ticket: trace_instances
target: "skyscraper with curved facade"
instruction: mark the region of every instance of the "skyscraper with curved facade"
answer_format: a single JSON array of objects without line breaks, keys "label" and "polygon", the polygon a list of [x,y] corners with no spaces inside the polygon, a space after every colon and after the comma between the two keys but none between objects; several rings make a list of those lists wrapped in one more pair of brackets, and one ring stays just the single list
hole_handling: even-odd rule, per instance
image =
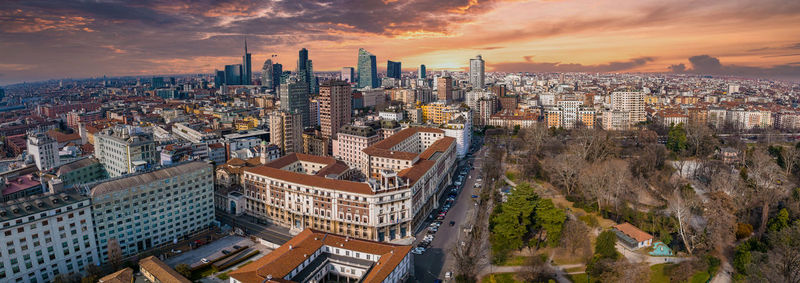
[{"label": "skyscraper with curved facade", "polygon": [[362,48],[360,48],[358,54],[358,88],[370,87],[373,88],[378,88],[380,85],[377,74],[376,56]]}]

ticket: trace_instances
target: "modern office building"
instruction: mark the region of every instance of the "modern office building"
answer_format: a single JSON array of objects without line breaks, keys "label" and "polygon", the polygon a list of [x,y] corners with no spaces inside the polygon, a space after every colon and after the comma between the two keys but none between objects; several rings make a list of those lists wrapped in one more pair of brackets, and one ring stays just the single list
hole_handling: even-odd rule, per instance
[{"label": "modern office building", "polygon": [[485,63],[480,54],[476,56],[476,57],[470,60],[469,79],[469,83],[474,87],[472,88],[483,89],[484,87],[485,79],[485,75],[484,71]]},{"label": "modern office building", "polygon": [[43,131],[33,130],[27,133],[27,149],[28,153],[33,159],[37,167],[40,171],[44,171],[52,169],[60,165],[61,162],[59,152],[58,142]]},{"label": "modern office building", "polygon": [[340,79],[349,83],[351,83],[355,82],[355,69],[352,67],[343,67],[341,71]]},{"label": "modern office building", "polygon": [[377,88],[380,86],[380,82],[378,78],[377,71],[376,56],[370,53],[366,50],[360,47],[358,54],[358,88],[363,88],[368,87],[373,88]]},{"label": "modern office building", "polygon": [[418,69],[418,79],[423,79],[427,78],[426,75],[426,67],[423,63],[423,65],[420,65]]},{"label": "modern office building", "polygon": [[123,259],[157,246],[190,236],[207,228],[214,218],[213,166],[209,163],[201,161],[195,161],[149,172],[113,179],[97,184],[91,188],[92,212],[101,262],[109,262],[109,255],[119,254]]},{"label": "modern office building", "polygon": [[316,83],[316,79],[313,72],[313,64],[311,60],[309,60],[308,49],[302,48],[298,54],[298,59],[296,72],[298,77],[298,80],[304,84],[306,88],[306,93],[315,93]]},{"label": "modern office building", "polygon": [[325,83],[321,86],[319,99],[320,101],[320,120],[322,137],[326,138],[329,140],[335,137],[339,129],[343,126],[350,123],[351,117],[351,88],[348,82],[336,80],[332,80]]},{"label": "modern office building", "polygon": [[274,79],[275,77],[274,70],[274,66],[271,59],[267,59],[264,63],[263,68],[262,66],[261,81],[261,85],[266,87],[270,90],[275,91]]},{"label": "modern office building", "polygon": [[91,209],[90,199],[81,195],[76,191],[71,190],[62,192],[37,195],[0,204],[0,235],[2,235],[3,249],[0,249],[0,282],[53,282],[58,275],[74,275],[83,274],[87,267],[99,263]]},{"label": "modern office building", "polygon": [[241,84],[244,85],[251,85],[252,83],[252,70],[251,55],[249,52],[248,54],[246,38],[244,44],[244,51],[242,69],[242,75]]},{"label": "modern office building", "polygon": [[439,101],[444,101],[445,103],[449,103],[453,101],[453,79],[449,75],[444,77],[439,77],[437,81],[437,96]]},{"label": "modern office building", "polygon": [[395,62],[390,60],[388,61],[387,62],[387,75],[385,75],[389,78],[401,79],[401,73],[402,75],[401,66],[401,62]]},{"label": "modern office building", "polygon": [[285,111],[284,110],[271,112],[269,116],[270,134],[270,142],[278,146],[286,154],[296,152],[303,152],[303,140],[302,136],[303,132],[302,118],[302,114],[295,112]]},{"label": "modern office building", "polygon": [[226,84],[226,75],[225,70],[215,70],[214,86],[217,88],[218,88],[223,85]]},{"label": "modern office building", "polygon": [[302,117],[302,122],[303,127],[308,127],[312,125],[311,120],[309,102],[309,94],[308,89],[304,82],[291,79],[285,83],[281,84],[280,93],[281,110],[296,113],[300,113]]},{"label": "modern office building", "polygon": [[346,237],[312,229],[305,229],[282,246],[256,261],[230,273],[231,283],[290,282],[341,282],[341,278],[347,281],[375,283],[379,282],[392,283],[407,282],[413,273],[414,265],[414,258],[409,245],[395,245]]},{"label": "modern office building", "polygon": [[283,81],[282,82],[283,71],[282,64],[278,63],[274,63],[276,64],[273,64],[273,87],[274,93],[278,94],[278,89]]},{"label": "modern office building", "polygon": [[120,125],[104,129],[94,136],[95,144],[95,156],[103,165],[110,177],[116,177],[127,174],[147,170],[158,164],[158,155],[152,133],[143,132],[135,128]]},{"label": "modern office building", "polygon": [[225,84],[228,85],[241,85],[242,83],[242,65],[240,64],[236,64],[232,65],[225,65]]}]

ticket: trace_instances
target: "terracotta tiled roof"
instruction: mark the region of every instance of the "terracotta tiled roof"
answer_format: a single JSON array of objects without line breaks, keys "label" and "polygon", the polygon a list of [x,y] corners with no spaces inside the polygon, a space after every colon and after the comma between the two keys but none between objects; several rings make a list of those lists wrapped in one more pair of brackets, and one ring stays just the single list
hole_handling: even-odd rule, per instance
[{"label": "terracotta tiled roof", "polygon": [[304,261],[307,256],[311,255],[324,246],[338,247],[359,252],[378,254],[380,258],[363,278],[360,282],[383,282],[410,252],[412,246],[396,245],[365,240],[349,238],[310,229],[306,229],[283,245],[270,253],[252,263],[230,273],[231,277],[243,283],[261,282],[270,275],[275,282],[286,282],[283,278]]},{"label": "terracotta tiled roof", "polygon": [[48,130],[47,134],[58,142],[60,143],[65,142],[76,140],[81,140],[81,136],[77,133],[67,134],[54,130]]},{"label": "terracotta tiled roof", "polygon": [[350,168],[348,165],[341,161],[338,161],[333,158],[313,155],[298,153],[292,153],[267,163],[266,166],[278,169],[281,169],[296,162],[301,161],[326,165],[315,174],[315,175],[324,177],[329,174],[341,174]]},{"label": "terracotta tiled roof", "polygon": [[99,283],[132,283],[134,278],[133,275],[133,269],[126,267],[126,268],[113,273],[103,277],[99,279]]},{"label": "terracotta tiled roof", "polygon": [[634,239],[638,242],[642,242],[648,240],[653,239],[653,236],[637,228],[631,224],[626,222],[627,223],[620,224],[613,227],[628,236]]},{"label": "terracotta tiled roof", "polygon": [[163,262],[154,256],[149,256],[139,261],[139,265],[141,269],[145,270],[151,274],[162,282],[181,283],[191,283],[191,281],[187,279],[177,272],[168,266]]},{"label": "terracotta tiled roof", "polygon": [[267,166],[259,166],[257,167],[249,168],[245,169],[245,172],[277,179],[292,183],[303,185],[355,193],[373,195],[375,194],[369,186],[368,184],[343,180],[333,179],[329,179],[321,176],[309,175],[274,168]]}]

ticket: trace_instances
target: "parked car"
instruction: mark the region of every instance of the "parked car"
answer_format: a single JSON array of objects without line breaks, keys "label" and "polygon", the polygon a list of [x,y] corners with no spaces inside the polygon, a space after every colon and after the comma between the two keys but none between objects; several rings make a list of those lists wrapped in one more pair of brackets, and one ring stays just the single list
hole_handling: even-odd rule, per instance
[{"label": "parked car", "polygon": [[450,223],[450,226],[454,226],[455,225],[455,221],[450,221],[449,225]]},{"label": "parked car", "polygon": [[209,263],[209,260],[205,258],[203,258],[202,257],[201,262],[205,264]]},{"label": "parked car", "polygon": [[231,253],[230,251],[226,250],[222,250],[221,252],[225,255],[227,255]]},{"label": "parked car", "polygon": [[447,273],[446,271],[445,278],[445,279],[449,279],[452,278],[452,272],[448,271]]},{"label": "parked car", "polygon": [[237,250],[241,248],[241,246],[235,245],[234,244],[233,249],[237,249]]}]

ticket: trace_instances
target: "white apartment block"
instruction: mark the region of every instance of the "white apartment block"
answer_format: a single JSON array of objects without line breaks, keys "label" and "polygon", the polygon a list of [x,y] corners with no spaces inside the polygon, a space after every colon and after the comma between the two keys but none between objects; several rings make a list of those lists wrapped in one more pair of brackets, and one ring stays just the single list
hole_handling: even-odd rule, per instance
[{"label": "white apartment block", "polygon": [[634,124],[641,122],[646,121],[645,105],[644,100],[645,96],[643,92],[613,92],[611,95],[611,109],[616,110],[627,111],[629,114],[629,123]]},{"label": "white apartment block", "polygon": [[27,133],[27,152],[32,156],[37,167],[41,171],[49,170],[58,166],[61,164],[59,150],[57,141],[52,138],[44,132],[32,131]]},{"label": "white apartment block", "polygon": [[140,132],[124,126],[118,126],[105,129],[95,135],[95,156],[103,165],[110,177],[116,177],[127,174],[146,170],[158,164],[159,154],[156,149],[152,134]]},{"label": "white apartment block", "polygon": [[141,252],[191,235],[208,227],[214,218],[213,185],[213,169],[211,163],[196,161],[150,172],[114,179],[99,184],[91,188],[92,210],[101,262],[108,262],[109,242],[116,241],[121,249],[117,251],[124,258],[135,255]]},{"label": "white apartment block", "polygon": [[99,263],[89,198],[74,192],[61,192],[53,194],[43,194],[0,204],[0,253],[0,282],[52,282],[56,276],[83,274],[87,266]]},{"label": "white apartment block", "polygon": [[215,132],[207,132],[202,129],[195,129],[200,127],[198,126],[193,126],[186,123],[177,123],[172,125],[172,131],[175,135],[193,143],[215,143],[222,142],[221,136]]},{"label": "white apartment block", "polygon": [[471,110],[467,110],[454,115],[452,119],[442,126],[442,130],[444,130],[445,136],[452,137],[456,139],[456,153],[459,158],[464,157],[469,150],[471,144],[472,134],[472,123],[473,119]]}]

